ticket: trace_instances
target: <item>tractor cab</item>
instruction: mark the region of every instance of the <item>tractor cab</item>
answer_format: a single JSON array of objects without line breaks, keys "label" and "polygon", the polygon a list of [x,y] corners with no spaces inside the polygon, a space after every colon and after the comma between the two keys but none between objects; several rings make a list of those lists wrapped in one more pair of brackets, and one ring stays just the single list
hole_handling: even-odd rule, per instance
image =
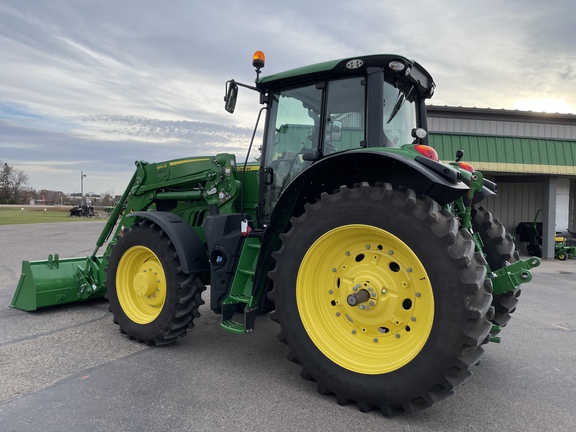
[{"label": "tractor cab", "polygon": [[[430,75],[420,65],[403,57],[395,55],[372,55],[332,61],[292,70],[257,79],[255,88],[261,93],[261,101],[267,105],[267,112],[261,161],[261,219],[268,220],[280,197],[292,180],[312,164],[324,158],[354,149],[398,147],[408,144],[427,144],[426,129],[426,116],[424,100],[432,96],[435,85]],[[258,74],[264,65],[263,55],[257,53],[255,66]],[[228,110],[229,102],[235,103],[236,95],[226,97]]]}]

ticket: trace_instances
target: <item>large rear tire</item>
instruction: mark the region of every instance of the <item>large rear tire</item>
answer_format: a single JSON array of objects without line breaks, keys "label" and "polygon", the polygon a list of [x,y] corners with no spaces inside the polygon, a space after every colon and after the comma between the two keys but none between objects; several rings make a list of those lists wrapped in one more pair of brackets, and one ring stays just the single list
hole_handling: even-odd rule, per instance
[{"label": "large rear tire", "polygon": [[323,394],[335,394],[339,404],[356,402],[361,411],[380,409],[385,415],[417,411],[447,397],[471,375],[469,368],[480,360],[491,326],[487,319],[491,311],[491,288],[481,257],[474,253],[474,244],[469,232],[458,229],[458,221],[429,197],[419,197],[411,190],[394,190],[389,184],[371,186],[365,183],[351,189],[344,186],[332,194],[323,194],[318,202],[306,205],[304,214],[291,220],[291,229],[281,236],[282,246],[274,255],[277,267],[269,274],[275,285],[270,295],[277,302],[273,317],[281,326],[279,339],[291,348],[288,358],[302,365],[302,377],[318,382],[318,391]]},{"label": "large rear tire", "polygon": [[[480,206],[473,210],[472,219],[474,231],[480,234],[484,247],[484,252],[486,256],[486,260],[492,271],[498,270],[508,264],[519,260],[519,254],[515,249],[515,245],[511,236],[507,233],[505,228],[499,220],[494,218],[492,214],[484,208]],[[500,327],[506,326],[511,319],[511,315],[516,309],[522,289],[518,287],[505,293],[493,296],[492,304],[495,310],[495,314],[492,323]],[[500,331],[493,331],[491,335],[495,336]]]},{"label": "large rear tire", "polygon": [[187,329],[193,327],[193,319],[200,316],[198,309],[204,302],[200,296],[205,287],[197,276],[183,273],[177,253],[167,234],[156,224],[147,221],[137,224],[120,236],[109,257],[107,271],[107,297],[109,301],[109,310],[114,314],[114,321],[128,337],[150,345],[161,345],[169,343],[186,334]]}]

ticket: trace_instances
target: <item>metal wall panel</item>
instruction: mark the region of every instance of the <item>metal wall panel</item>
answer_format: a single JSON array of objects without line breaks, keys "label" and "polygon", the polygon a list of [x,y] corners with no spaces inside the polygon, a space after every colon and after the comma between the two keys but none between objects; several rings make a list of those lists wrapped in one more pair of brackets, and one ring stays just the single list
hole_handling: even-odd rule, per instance
[{"label": "metal wall panel", "polygon": [[570,181],[570,186],[569,209],[569,215],[568,219],[569,223],[569,227],[567,227],[573,231],[576,231],[576,180],[572,179]]},{"label": "metal wall panel", "polygon": [[463,149],[465,156],[464,160],[473,164],[480,170],[498,172],[510,172],[567,175],[576,175],[576,141],[569,141],[520,137],[505,137],[497,135],[482,135],[443,133],[432,132],[429,136],[429,144],[435,148],[441,160],[452,160],[457,149]]},{"label": "metal wall panel", "polygon": [[[544,201],[544,187],[543,183],[514,183],[498,182],[498,194],[483,201],[482,205],[492,213],[494,217],[500,220],[508,232],[517,237],[515,229],[520,222],[533,222],[539,209],[543,208]],[[516,243],[520,248],[521,251],[525,251],[525,244],[519,244],[516,238]],[[538,221],[542,222],[541,214]]]},{"label": "metal wall panel", "polygon": [[444,132],[453,133],[488,135],[541,138],[560,139],[576,140],[576,126],[556,124],[550,124],[534,122],[519,122],[477,119],[463,119],[438,117],[428,116],[429,131],[440,133]]}]

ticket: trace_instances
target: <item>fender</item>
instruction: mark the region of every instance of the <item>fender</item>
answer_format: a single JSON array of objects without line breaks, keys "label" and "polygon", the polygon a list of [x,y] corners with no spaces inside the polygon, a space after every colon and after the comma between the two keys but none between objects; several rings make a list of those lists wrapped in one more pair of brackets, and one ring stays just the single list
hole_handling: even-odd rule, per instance
[{"label": "fender", "polygon": [[199,237],[192,227],[185,222],[180,216],[169,212],[157,211],[139,211],[126,215],[126,217],[138,217],[150,220],[160,226],[170,239],[175,247],[179,257],[183,272],[189,274],[209,271],[209,264],[206,249]]},{"label": "fender", "polygon": [[388,182],[395,186],[403,186],[414,190],[418,193],[427,195],[442,205],[452,202],[469,191],[469,187],[461,181],[461,174],[451,167],[421,156],[410,158],[397,153],[375,150],[362,149],[338,153],[324,158],[315,163],[298,175],[288,186],[281,196],[271,216],[270,225],[274,230],[282,230],[293,215],[302,214],[306,202],[313,202],[324,192],[332,192],[342,185],[350,186],[362,182]]},{"label": "fender", "polygon": [[491,181],[484,178],[483,183],[483,187],[481,191],[474,194],[473,200],[473,204],[476,204],[482,201],[486,198],[490,196],[496,195],[497,191],[497,184]]}]

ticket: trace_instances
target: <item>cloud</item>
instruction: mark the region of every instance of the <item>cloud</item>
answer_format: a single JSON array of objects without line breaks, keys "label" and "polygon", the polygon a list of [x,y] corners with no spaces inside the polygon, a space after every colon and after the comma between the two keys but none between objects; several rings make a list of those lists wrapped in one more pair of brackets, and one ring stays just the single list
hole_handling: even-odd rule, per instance
[{"label": "cloud", "polygon": [[71,188],[77,188],[74,179],[81,170],[88,172],[97,172],[101,190],[123,190],[133,171],[135,160],[161,161],[197,155],[211,155],[222,152],[238,154],[238,160],[243,160],[251,131],[248,129],[203,122],[183,121],[164,121],[139,117],[110,115],[76,118],[80,125],[76,132],[31,128],[0,120],[0,142],[9,144],[0,144],[0,156],[2,160],[28,173],[31,185],[42,183],[42,188],[72,192]]},{"label": "cloud", "polygon": [[134,159],[159,160],[228,151],[243,159],[259,107],[256,95],[242,88],[235,115],[223,111],[224,84],[230,77],[249,84],[256,78],[250,63],[252,52],[261,48],[268,55],[264,75],[327,60],[372,53],[397,53],[415,59],[430,71],[438,85],[433,104],[515,109],[519,101],[542,100],[557,101],[564,111],[576,108],[576,56],[572,54],[576,28],[571,24],[576,5],[572,0],[559,0],[545,6],[535,0],[460,2],[444,0],[414,0],[410,2],[383,2],[379,0],[316,2],[297,0],[288,3],[242,0],[204,2],[136,0],[67,1],[5,0],[0,4],[0,54],[4,62],[0,72],[0,159],[30,172],[31,187],[64,189],[75,186],[79,170],[89,171],[102,188],[123,189],[118,183],[131,176]]}]

